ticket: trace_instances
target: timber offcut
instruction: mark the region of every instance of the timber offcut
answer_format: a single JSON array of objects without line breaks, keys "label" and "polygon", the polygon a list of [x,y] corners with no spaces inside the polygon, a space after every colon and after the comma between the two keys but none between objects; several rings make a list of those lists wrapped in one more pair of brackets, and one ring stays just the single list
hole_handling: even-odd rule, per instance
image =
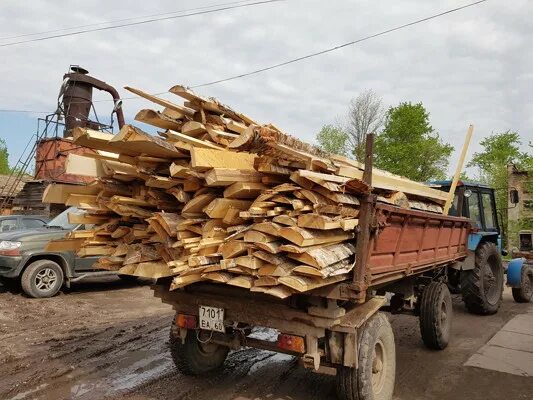
[{"label": "timber offcut", "polygon": [[[92,229],[70,232],[66,239],[50,242],[51,248],[75,250],[82,256],[100,256],[96,267],[137,276],[155,278],[172,277],[171,291],[203,280],[236,286],[282,298],[349,279],[354,267],[360,202],[361,196],[371,191],[378,195],[378,201],[404,208],[440,213],[446,200],[446,193],[385,171],[374,169],[371,188],[362,181],[364,165],[344,157],[327,153],[283,132],[273,124],[263,125],[211,98],[202,97],[179,85],[169,89],[177,97],[171,101],[131,88],[126,89],[153,102],[156,109],[141,109],[136,116],[139,126],[125,125],[116,136],[80,127],[73,130],[73,142],[96,151],[88,156],[69,155],[66,172],[93,177],[95,181],[85,186],[51,184],[45,192],[42,201],[75,206],[86,211],[84,215],[69,214],[69,222],[92,225]],[[144,132],[141,123],[158,128],[158,137]]]}]

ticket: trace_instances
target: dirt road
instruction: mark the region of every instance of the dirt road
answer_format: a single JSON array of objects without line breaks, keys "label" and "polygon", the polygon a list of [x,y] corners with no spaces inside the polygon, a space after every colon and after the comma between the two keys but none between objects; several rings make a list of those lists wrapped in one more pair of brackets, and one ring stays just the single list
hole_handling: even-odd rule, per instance
[{"label": "dirt road", "polygon": [[[299,367],[291,357],[259,350],[247,349],[230,354],[221,373],[207,378],[185,377],[176,372],[167,352],[168,325],[173,314],[170,308],[153,297],[149,287],[129,284],[110,278],[105,281],[78,283],[73,290],[50,299],[31,300],[18,293],[0,293],[0,399],[11,400],[38,399],[122,399],[126,400],[265,399],[303,400],[308,399],[334,399],[334,377],[315,375]],[[495,316],[481,317],[466,314],[460,300],[454,299],[454,321],[452,342],[444,352],[426,351],[421,342],[416,318],[407,316],[391,316],[397,344],[397,369],[395,399],[502,399],[529,399],[533,390],[533,379],[464,366],[465,361],[515,315],[533,311],[533,305],[516,304],[506,292],[502,310]]]}]

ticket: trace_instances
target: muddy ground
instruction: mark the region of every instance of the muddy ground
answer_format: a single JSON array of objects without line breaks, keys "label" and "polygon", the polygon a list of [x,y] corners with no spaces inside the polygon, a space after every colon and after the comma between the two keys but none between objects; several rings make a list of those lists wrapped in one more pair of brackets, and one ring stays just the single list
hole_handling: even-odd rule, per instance
[{"label": "muddy ground", "polygon": [[[53,298],[37,300],[27,298],[14,288],[0,294],[0,399],[11,400],[38,399],[189,400],[202,399],[275,400],[334,399],[334,378],[302,370],[291,357],[259,350],[247,349],[231,353],[221,373],[205,378],[186,377],[176,372],[167,350],[169,326],[173,314],[171,309],[153,297],[150,286],[126,283],[113,277],[104,280],[77,283],[72,289]],[[453,339],[446,351],[436,352],[424,349],[419,335],[417,319],[404,315],[391,317],[397,344],[397,369],[395,399],[444,399],[497,400],[532,399],[533,379],[464,366],[465,361],[515,315],[532,311],[533,304],[516,304],[506,291],[502,308],[497,315],[485,317],[474,316],[466,313],[458,297],[454,299]]]}]

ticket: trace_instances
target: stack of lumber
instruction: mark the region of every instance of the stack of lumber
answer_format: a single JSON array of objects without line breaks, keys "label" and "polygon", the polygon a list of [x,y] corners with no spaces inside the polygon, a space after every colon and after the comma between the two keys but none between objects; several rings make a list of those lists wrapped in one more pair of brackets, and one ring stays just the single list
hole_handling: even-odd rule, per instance
[{"label": "stack of lumber", "polygon": [[66,239],[49,243],[53,249],[74,249],[84,256],[100,256],[97,267],[121,273],[154,278],[173,277],[171,290],[201,281],[212,281],[266,293],[282,298],[347,279],[354,265],[355,242],[361,194],[373,190],[380,201],[403,207],[440,213],[446,197],[445,193],[399,176],[374,169],[372,189],[362,181],[364,165],[344,157],[330,154],[285,134],[273,125],[261,125],[215,100],[201,97],[182,86],[175,86],[169,90],[185,100],[182,105],[132,88],[125,88],[165,108],[159,111],[148,109],[139,111],[135,120],[160,128],[159,136],[153,136],[132,125],[125,125],[116,136],[84,128],[73,130],[73,142],[97,151],[87,156],[69,155],[66,173],[93,176],[96,181],[86,186],[50,185],[44,196],[44,202],[67,204],[86,210],[84,215],[69,214],[70,223],[86,224],[87,229],[71,232]]}]

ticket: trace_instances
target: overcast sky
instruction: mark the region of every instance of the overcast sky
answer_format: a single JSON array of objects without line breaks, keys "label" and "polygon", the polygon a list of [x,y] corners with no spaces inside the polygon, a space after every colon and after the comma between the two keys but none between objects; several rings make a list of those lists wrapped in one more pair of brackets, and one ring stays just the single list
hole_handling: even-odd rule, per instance
[{"label": "overcast sky", "polygon": [[[476,126],[470,154],[479,149],[479,140],[492,132],[517,130],[525,143],[533,139],[533,30],[531,22],[533,2],[526,0],[490,0],[477,6],[318,57],[253,76],[198,89],[199,94],[214,97],[261,122],[271,122],[303,140],[312,141],[322,125],[333,122],[345,112],[350,99],[366,89],[374,89],[389,107],[403,101],[422,102],[430,113],[431,123],[445,141],[457,147],[450,164],[454,168],[469,122]],[[321,0],[288,0],[147,24],[0,48],[0,109],[54,111],[62,77],[71,64],[78,64],[89,70],[92,75],[116,87],[123,96],[129,95],[122,86],[130,85],[152,93],[165,91],[175,84],[194,85],[246,72],[356,39],[465,4],[472,0],[427,1],[423,0]],[[137,17],[229,2],[232,0],[173,1],[167,0],[138,1],[54,1],[34,0],[30,2],[3,0],[0,4],[0,34],[2,38],[117,19]],[[14,163],[35,131],[38,114],[0,112],[0,137],[6,140]],[[124,101],[125,116],[130,120],[139,109],[153,106],[144,100]],[[96,103],[97,112],[102,116],[110,115],[111,103]],[[0,39],[0,44],[30,38]],[[106,99],[108,95],[99,92],[95,99]]]}]

